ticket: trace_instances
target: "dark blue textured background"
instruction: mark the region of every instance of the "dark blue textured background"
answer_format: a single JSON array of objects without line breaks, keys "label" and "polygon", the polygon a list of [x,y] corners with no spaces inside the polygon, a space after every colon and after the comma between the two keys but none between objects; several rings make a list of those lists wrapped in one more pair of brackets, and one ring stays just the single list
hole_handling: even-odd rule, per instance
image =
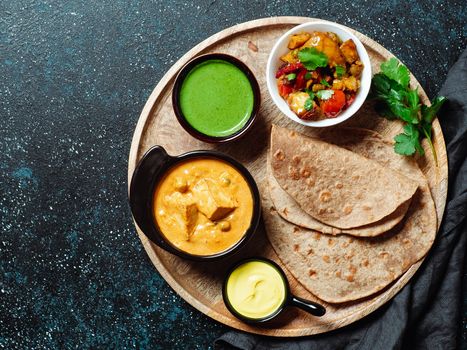
[{"label": "dark blue textured background", "polygon": [[[431,98],[436,95],[450,67],[467,44],[467,10],[464,1],[441,1],[421,0],[416,4],[394,1],[348,1],[320,2],[298,1],[293,5],[279,1],[230,3],[215,0],[194,2],[166,1],[131,3],[121,0],[87,1],[0,1],[0,348],[11,349],[54,348],[116,348],[153,349],[179,348],[202,349],[210,347],[214,338],[228,329],[206,317],[179,298],[153,268],[138,239],[131,221],[127,201],[127,160],[132,134],[141,110],[152,89],[173,63],[195,44],[226,27],[249,20],[278,15],[299,15],[329,19],[350,26],[376,40],[400,58],[416,76]],[[467,347],[466,323],[467,315],[467,294],[464,299],[464,320],[460,328],[463,346]]]}]

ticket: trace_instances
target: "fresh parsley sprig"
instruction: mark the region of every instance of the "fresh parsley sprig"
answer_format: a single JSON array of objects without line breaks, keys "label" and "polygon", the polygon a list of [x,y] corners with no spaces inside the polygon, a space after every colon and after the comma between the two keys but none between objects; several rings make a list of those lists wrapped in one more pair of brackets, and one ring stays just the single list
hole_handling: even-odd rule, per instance
[{"label": "fresh parsley sprig", "polygon": [[421,140],[426,137],[437,165],[437,156],[432,141],[432,122],[439,110],[446,100],[446,97],[437,97],[431,106],[421,105],[417,89],[410,89],[409,84],[410,78],[408,69],[395,58],[392,58],[381,64],[381,72],[375,75],[372,80],[371,97],[377,100],[376,108],[379,113],[388,119],[400,119],[406,123],[403,128],[404,132],[398,135],[394,138],[395,142],[394,149],[396,153],[409,156],[417,152],[423,156],[424,151],[421,145]]}]

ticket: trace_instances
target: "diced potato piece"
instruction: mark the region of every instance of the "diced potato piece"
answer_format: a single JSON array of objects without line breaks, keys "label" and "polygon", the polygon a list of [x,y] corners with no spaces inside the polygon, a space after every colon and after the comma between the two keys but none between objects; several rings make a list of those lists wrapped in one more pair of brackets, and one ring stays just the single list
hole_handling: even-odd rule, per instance
[{"label": "diced potato piece", "polygon": [[328,62],[331,67],[338,65],[345,65],[345,60],[339,48],[339,45],[325,33],[319,32],[313,32],[313,34],[307,42],[302,47],[315,47],[319,51],[324,53],[328,58]]},{"label": "diced potato piece", "polygon": [[335,33],[331,32],[326,32],[327,35],[334,41],[339,44],[341,43],[339,42],[341,42],[339,37]]},{"label": "diced potato piece", "polygon": [[[352,64],[349,70],[350,74],[355,77],[360,78],[361,75],[363,70],[363,64],[359,61],[357,61],[353,64]],[[361,64],[358,64],[359,63]]]},{"label": "diced potato piece", "polygon": [[343,80],[335,79],[334,79],[332,87],[332,89],[337,90],[342,90],[344,89],[344,85],[342,81]]},{"label": "diced potato piece", "polygon": [[225,191],[225,187],[222,187],[210,179],[200,179],[195,185],[192,190],[194,198],[197,204],[198,210],[211,220],[218,220],[224,217],[238,206],[237,205],[233,198]]},{"label": "diced potato piece", "polygon": [[350,76],[342,79],[342,81],[344,85],[346,90],[355,92],[358,90],[359,86],[359,82],[356,78],[355,76]]},{"label": "diced potato piece", "polygon": [[293,50],[302,46],[311,36],[309,33],[304,32],[302,33],[296,34],[291,36],[291,38],[288,44],[288,48],[291,50]]},{"label": "diced potato piece", "polygon": [[346,41],[340,46],[340,49],[345,59],[348,63],[353,63],[360,58],[357,51],[356,46],[352,39],[350,39]]},{"label": "diced potato piece", "polygon": [[287,100],[289,106],[292,111],[300,117],[305,114],[306,114],[307,111],[304,106],[305,106],[305,102],[310,98],[309,94],[304,92],[295,92],[290,94]]},{"label": "diced potato piece", "polygon": [[319,91],[320,90],[324,90],[326,87],[324,85],[320,84],[314,84],[312,87],[312,91],[315,92]]},{"label": "diced potato piece", "polygon": [[298,50],[293,50],[291,51],[290,51],[286,54],[281,57],[280,59],[285,62],[290,63],[295,63],[299,61],[298,58]]}]

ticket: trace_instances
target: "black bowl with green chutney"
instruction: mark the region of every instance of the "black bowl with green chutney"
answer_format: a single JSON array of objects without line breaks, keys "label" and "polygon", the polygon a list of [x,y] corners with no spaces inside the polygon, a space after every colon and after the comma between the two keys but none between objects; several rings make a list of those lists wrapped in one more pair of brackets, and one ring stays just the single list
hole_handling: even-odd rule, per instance
[{"label": "black bowl with green chutney", "polygon": [[232,56],[220,53],[200,55],[188,62],[181,70],[176,78],[172,94],[172,102],[177,119],[184,129],[194,137],[205,142],[214,143],[221,143],[231,141],[244,135],[254,122],[260,106],[260,91],[258,83],[252,72],[243,62]]}]

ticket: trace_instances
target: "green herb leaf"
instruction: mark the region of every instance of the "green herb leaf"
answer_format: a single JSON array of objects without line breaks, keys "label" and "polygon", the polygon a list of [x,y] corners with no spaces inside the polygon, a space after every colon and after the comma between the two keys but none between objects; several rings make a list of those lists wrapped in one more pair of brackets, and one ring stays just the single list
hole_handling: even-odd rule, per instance
[{"label": "green herb leaf", "polygon": [[305,110],[309,111],[310,110],[313,108],[313,102],[311,98],[308,98],[305,102],[304,106]]},{"label": "green herb leaf", "polygon": [[394,148],[396,153],[406,155],[411,155],[417,152],[421,155],[425,154],[421,144],[421,139],[426,138],[434,158],[437,165],[437,158],[436,151],[432,142],[432,122],[440,108],[445,103],[446,98],[438,96],[430,107],[421,104],[417,89],[409,89],[409,73],[407,68],[398,62],[395,58],[392,58],[381,65],[381,72],[373,76],[370,97],[377,100],[375,107],[378,113],[388,119],[400,119],[407,123],[404,126],[404,132],[398,135],[394,139],[396,142]]},{"label": "green herb leaf", "polygon": [[398,154],[409,156],[414,154],[416,150],[411,138],[403,133],[402,133],[395,136],[394,139],[395,140],[394,151]]},{"label": "green herb leaf", "polygon": [[318,67],[326,67],[328,62],[328,57],[324,53],[320,52],[314,47],[306,47],[308,48],[301,49],[298,53],[298,57],[301,63],[309,70],[314,70]]},{"label": "green herb leaf", "polygon": [[395,58],[392,58],[387,61],[381,64],[381,72],[389,78],[392,79],[405,88],[409,86],[408,85],[410,80],[408,68],[403,65]]},{"label": "green herb leaf", "polygon": [[418,95],[416,90],[408,90],[403,88],[400,84],[381,73],[379,73],[373,77],[372,82],[371,97],[380,100],[379,109],[384,111],[383,116],[393,119],[397,117],[409,123],[415,124],[419,124],[418,113],[420,107]]},{"label": "green herb leaf", "polygon": [[418,110],[420,107],[418,91],[418,87],[417,89],[411,89],[407,91],[407,100],[408,104],[411,109]]},{"label": "green herb leaf", "polygon": [[309,94],[307,95],[309,95],[311,100],[314,100],[315,96],[315,95],[312,90],[306,89],[305,92]]},{"label": "green herb leaf", "polygon": [[312,76],[310,72],[307,72],[304,77],[306,81],[307,80],[310,80]]},{"label": "green herb leaf", "polygon": [[402,95],[406,93],[406,89],[399,84],[395,81],[389,78],[385,74],[379,73],[374,75],[372,82],[370,97],[379,99],[384,100],[388,98],[388,94],[392,89]]},{"label": "green herb leaf", "polygon": [[432,124],[423,120],[422,120],[421,124],[421,128],[423,132],[421,135],[422,138],[425,137],[429,139],[431,139],[432,133]]},{"label": "green herb leaf", "polygon": [[296,73],[291,73],[286,76],[288,81],[291,81],[295,79],[296,77]]},{"label": "green herb leaf", "polygon": [[[431,123],[438,112],[442,106],[447,100],[445,97],[441,96],[435,98],[431,106],[427,106],[423,105],[421,110],[422,114],[422,120],[426,122],[431,124]],[[431,126],[430,129],[431,131]]]},{"label": "green herb leaf", "polygon": [[414,123],[415,120],[417,124],[419,121],[419,117],[418,117],[421,105],[420,104],[418,92],[418,88],[414,90],[413,89],[409,89],[406,94],[407,102],[407,104],[411,113],[411,118]]},{"label": "green herb leaf", "polygon": [[334,94],[334,90],[320,90],[316,92],[316,96],[320,99],[322,100],[326,100],[330,99],[333,95]]},{"label": "green herb leaf", "polygon": [[341,78],[345,73],[346,72],[345,67],[344,67],[340,65],[336,65],[335,70],[336,68],[336,72],[337,78]]},{"label": "green herb leaf", "polygon": [[323,78],[320,82],[321,84],[327,87],[331,87],[331,85],[324,79]]},{"label": "green herb leaf", "polygon": [[421,146],[419,139],[419,132],[417,127],[411,124],[404,125],[404,133],[399,134],[394,138],[395,142],[394,149],[396,153],[403,155],[413,155],[417,151],[422,155],[424,154],[424,150]]},{"label": "green herb leaf", "polygon": [[386,103],[382,103],[380,102],[376,104],[375,107],[376,112],[386,118],[386,119],[393,120],[398,118],[398,116],[393,113],[388,107]]}]

